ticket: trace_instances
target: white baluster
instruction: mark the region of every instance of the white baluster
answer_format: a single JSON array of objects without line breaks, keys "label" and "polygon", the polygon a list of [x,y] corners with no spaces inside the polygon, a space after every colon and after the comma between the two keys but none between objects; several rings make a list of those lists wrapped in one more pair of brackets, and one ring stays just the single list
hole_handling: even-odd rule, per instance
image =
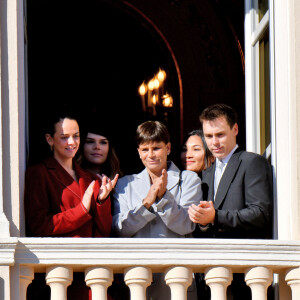
[{"label": "white baluster", "polygon": [[32,281],[34,278],[34,271],[33,267],[25,266],[21,266],[20,269],[20,288],[19,293],[20,300],[26,300],[26,295],[28,286]]},{"label": "white baluster", "polygon": [[100,267],[89,267],[85,272],[85,279],[87,286],[91,287],[92,293],[92,299],[95,300],[101,299],[102,300],[106,300],[107,298],[107,288],[112,284],[113,278],[113,273],[112,269],[108,268]]},{"label": "white baluster", "polygon": [[231,269],[224,267],[212,267],[207,269],[206,268],[205,276],[206,284],[210,287],[211,293],[211,300],[226,300],[226,291],[232,280],[232,274]]},{"label": "white baluster", "polygon": [[273,278],[273,274],[272,271],[265,267],[254,267],[248,269],[245,274],[245,280],[247,285],[251,288],[252,298],[252,299],[257,300],[266,300],[267,298],[267,290],[268,286],[272,283]]},{"label": "white baluster", "polygon": [[73,277],[73,271],[71,267],[61,266],[51,266],[53,267],[48,267],[46,271],[46,283],[50,286],[51,290],[51,300],[67,300],[67,287],[72,283]]},{"label": "white baluster", "polygon": [[290,287],[292,292],[292,298],[293,300],[297,300],[300,299],[300,268],[295,268],[288,271],[287,271],[285,279],[287,283]]},{"label": "white baluster", "polygon": [[167,270],[165,276],[166,284],[170,287],[171,291],[171,299],[174,300],[186,300],[187,298],[187,288],[191,285],[192,281],[192,271],[190,268],[178,266],[176,267],[172,267]]},{"label": "white baluster", "polygon": [[152,278],[152,272],[150,268],[144,267],[130,267],[126,269],[125,269],[124,273],[125,277],[124,278],[125,282],[129,287],[130,288],[131,300],[146,300],[146,288],[151,284]]}]

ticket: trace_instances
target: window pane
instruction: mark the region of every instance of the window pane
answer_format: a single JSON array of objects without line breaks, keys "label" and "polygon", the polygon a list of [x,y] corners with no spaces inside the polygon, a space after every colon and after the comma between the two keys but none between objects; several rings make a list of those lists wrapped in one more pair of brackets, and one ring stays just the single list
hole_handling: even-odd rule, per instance
[{"label": "window pane", "polygon": [[260,41],[259,48],[259,66],[260,72],[259,70],[260,100],[260,143],[261,147],[260,148],[261,154],[264,152],[271,141],[270,118],[270,84],[269,61],[269,35],[267,30],[264,39]]},{"label": "window pane", "polygon": [[259,21],[261,21],[261,20],[265,14],[268,10],[268,0],[260,0],[258,1],[259,15]]}]

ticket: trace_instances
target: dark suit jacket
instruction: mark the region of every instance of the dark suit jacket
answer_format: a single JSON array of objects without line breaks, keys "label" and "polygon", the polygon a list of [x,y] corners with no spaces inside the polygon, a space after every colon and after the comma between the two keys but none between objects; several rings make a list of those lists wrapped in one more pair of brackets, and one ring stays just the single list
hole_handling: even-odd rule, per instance
[{"label": "dark suit jacket", "polygon": [[[267,160],[260,155],[244,151],[237,149],[230,159],[220,181],[214,204],[216,211],[216,218],[213,226],[205,233],[198,231],[199,236],[226,238],[271,238],[272,210],[272,175],[271,168]],[[203,200],[213,200],[214,196],[214,184],[215,162],[210,168],[203,172],[202,176]]]},{"label": "dark suit jacket", "polygon": [[[48,236],[67,237],[106,237],[110,234],[112,219],[110,197],[99,205],[96,201],[100,186],[100,180],[93,175],[83,170],[74,162],[74,168],[79,182],[76,182],[62,166],[53,158],[48,158],[42,163],[29,168],[26,173],[25,192],[25,211],[27,236],[37,236],[44,237]],[[86,210],[81,201],[85,191],[93,179],[96,180],[90,211]]]}]

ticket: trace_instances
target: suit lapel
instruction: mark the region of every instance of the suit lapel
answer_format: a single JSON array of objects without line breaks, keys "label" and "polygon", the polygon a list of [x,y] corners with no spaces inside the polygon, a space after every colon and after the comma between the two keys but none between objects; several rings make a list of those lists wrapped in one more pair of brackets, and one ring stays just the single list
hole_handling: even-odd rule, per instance
[{"label": "suit lapel", "polygon": [[139,180],[135,182],[135,187],[134,185],[135,190],[142,199],[146,196],[150,188],[150,177],[148,173],[146,167],[142,172],[136,175],[136,176]]},{"label": "suit lapel", "polygon": [[80,191],[79,186],[78,184],[66,170],[52,157],[51,157],[47,159],[46,158],[45,163],[46,167],[51,175],[64,186],[80,199],[81,199]]},{"label": "suit lapel", "polygon": [[80,188],[81,195],[80,198],[82,198],[84,194],[90,183],[94,180],[96,180],[96,182],[94,189],[94,192],[100,190],[96,188],[96,187],[98,183],[97,182],[99,182],[98,178],[94,177],[91,173],[90,177],[88,172],[83,170],[74,162],[73,164],[74,168],[78,181]]},{"label": "suit lapel", "polygon": [[[237,152],[233,154],[228,163],[220,181],[214,204],[215,208],[219,208],[225,198],[232,181],[238,169],[241,162],[240,158],[241,152]],[[212,189],[210,190],[213,190],[213,186],[212,184]]]},{"label": "suit lapel", "polygon": [[203,172],[202,188],[203,194],[203,199],[208,201],[211,200],[213,201],[214,197],[214,188],[213,190],[214,184],[214,176],[216,163],[214,163],[211,167],[204,171]]},{"label": "suit lapel", "polygon": [[171,161],[169,166],[168,164],[168,168],[167,173],[168,175],[167,190],[171,191],[170,190],[173,188],[179,183],[180,177],[179,179],[180,173],[180,171]]}]

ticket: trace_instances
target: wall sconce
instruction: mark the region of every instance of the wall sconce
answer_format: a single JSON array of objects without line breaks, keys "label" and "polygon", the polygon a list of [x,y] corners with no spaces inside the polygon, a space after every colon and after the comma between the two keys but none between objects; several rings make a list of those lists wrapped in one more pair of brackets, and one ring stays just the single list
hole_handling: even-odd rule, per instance
[{"label": "wall sconce", "polygon": [[166,77],[167,79],[166,72],[163,70],[159,69],[159,71],[156,75],[147,82],[144,81],[139,87],[138,91],[141,97],[143,112],[151,113],[154,117],[157,113],[156,107],[162,107],[168,108],[173,107],[173,100],[172,96],[168,94],[164,94],[164,89],[165,83]]}]

